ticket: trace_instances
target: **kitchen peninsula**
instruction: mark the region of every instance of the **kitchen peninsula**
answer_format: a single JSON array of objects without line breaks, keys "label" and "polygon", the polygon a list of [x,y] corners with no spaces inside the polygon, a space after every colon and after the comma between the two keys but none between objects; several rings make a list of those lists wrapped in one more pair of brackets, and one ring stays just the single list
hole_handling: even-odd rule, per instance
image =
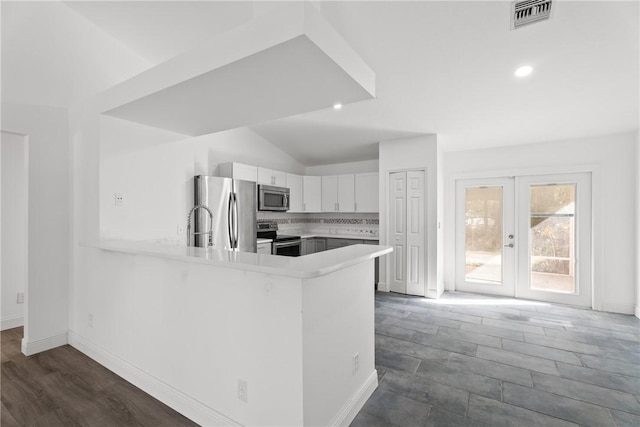
[{"label": "kitchen peninsula", "polygon": [[[99,306],[93,307],[93,325],[83,334],[70,333],[71,343],[103,364],[201,424],[213,425],[347,425],[377,386],[377,375],[374,364],[374,341],[373,264],[375,258],[391,252],[391,246],[355,245],[296,258],[190,247],[119,241],[102,241],[89,246],[87,261],[102,274],[93,289],[102,294]],[[117,320],[121,324],[120,333],[112,336],[101,331],[101,319]]]}]

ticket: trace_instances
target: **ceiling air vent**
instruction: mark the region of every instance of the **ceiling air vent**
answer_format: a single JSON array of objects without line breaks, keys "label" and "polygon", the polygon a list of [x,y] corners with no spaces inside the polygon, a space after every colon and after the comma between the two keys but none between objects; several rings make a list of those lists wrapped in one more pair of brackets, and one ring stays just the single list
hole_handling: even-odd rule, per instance
[{"label": "ceiling air vent", "polygon": [[549,19],[551,11],[552,0],[525,0],[523,1],[517,1],[512,3],[512,11],[511,15],[512,23],[512,29],[516,29],[522,26],[539,21]]}]

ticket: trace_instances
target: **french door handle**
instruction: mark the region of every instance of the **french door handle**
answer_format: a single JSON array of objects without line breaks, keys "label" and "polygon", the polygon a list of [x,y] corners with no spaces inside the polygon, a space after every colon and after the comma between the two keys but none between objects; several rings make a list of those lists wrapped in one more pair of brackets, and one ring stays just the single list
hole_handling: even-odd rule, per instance
[{"label": "french door handle", "polygon": [[513,248],[514,246],[514,244],[513,243],[509,243],[509,244],[503,246],[506,247]]}]

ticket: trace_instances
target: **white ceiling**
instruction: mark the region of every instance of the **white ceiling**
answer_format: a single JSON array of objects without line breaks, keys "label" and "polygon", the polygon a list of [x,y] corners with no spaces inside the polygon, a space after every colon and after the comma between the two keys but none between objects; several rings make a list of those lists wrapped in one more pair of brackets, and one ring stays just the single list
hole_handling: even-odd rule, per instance
[{"label": "white ceiling", "polygon": [[[572,138],[638,130],[639,102],[639,2],[556,1],[551,20],[510,31],[508,1],[413,1],[409,2],[317,1],[324,16],[376,73],[376,99],[347,105],[341,111],[327,109],[255,125],[251,128],[307,166],[377,158],[377,141],[424,133],[436,133],[445,151]],[[68,2],[65,6],[70,13],[57,12],[61,19],[81,21],[83,26],[89,24],[131,52],[135,71],[170,58],[243,23],[274,5],[264,2]],[[58,50],[80,52],[70,56],[74,73],[93,70],[81,61],[97,65],[103,52],[86,48],[86,42],[73,37],[46,37],[47,24],[44,17],[25,28],[15,24],[16,9],[30,6],[14,5],[7,19],[3,0],[3,65],[3,102],[8,84],[12,102],[21,95],[21,85],[35,96],[33,87],[65,76],[62,65],[27,69],[28,64],[42,64]],[[78,91],[67,78],[58,93],[51,93],[47,103],[68,102],[64,89]],[[512,72],[521,64],[531,64],[535,71],[526,79],[516,79]],[[5,39],[21,41],[8,49]],[[47,39],[45,50],[36,42]],[[81,47],[73,51],[73,42]],[[85,91],[95,86],[85,84]]]}]

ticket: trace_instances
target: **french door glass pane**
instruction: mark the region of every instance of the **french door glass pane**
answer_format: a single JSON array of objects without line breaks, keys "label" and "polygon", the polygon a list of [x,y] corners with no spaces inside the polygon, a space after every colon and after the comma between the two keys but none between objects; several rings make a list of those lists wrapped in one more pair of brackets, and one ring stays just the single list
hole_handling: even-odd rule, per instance
[{"label": "french door glass pane", "polygon": [[480,282],[501,285],[503,280],[502,274],[503,224],[503,187],[479,187],[477,188],[467,188],[465,192],[465,254],[466,260],[465,277],[466,281]]},{"label": "french door glass pane", "polygon": [[530,211],[529,250],[530,256],[529,269],[531,289],[565,293],[575,293],[576,288],[575,273],[575,218],[576,184],[565,184],[561,185],[530,185]]}]

